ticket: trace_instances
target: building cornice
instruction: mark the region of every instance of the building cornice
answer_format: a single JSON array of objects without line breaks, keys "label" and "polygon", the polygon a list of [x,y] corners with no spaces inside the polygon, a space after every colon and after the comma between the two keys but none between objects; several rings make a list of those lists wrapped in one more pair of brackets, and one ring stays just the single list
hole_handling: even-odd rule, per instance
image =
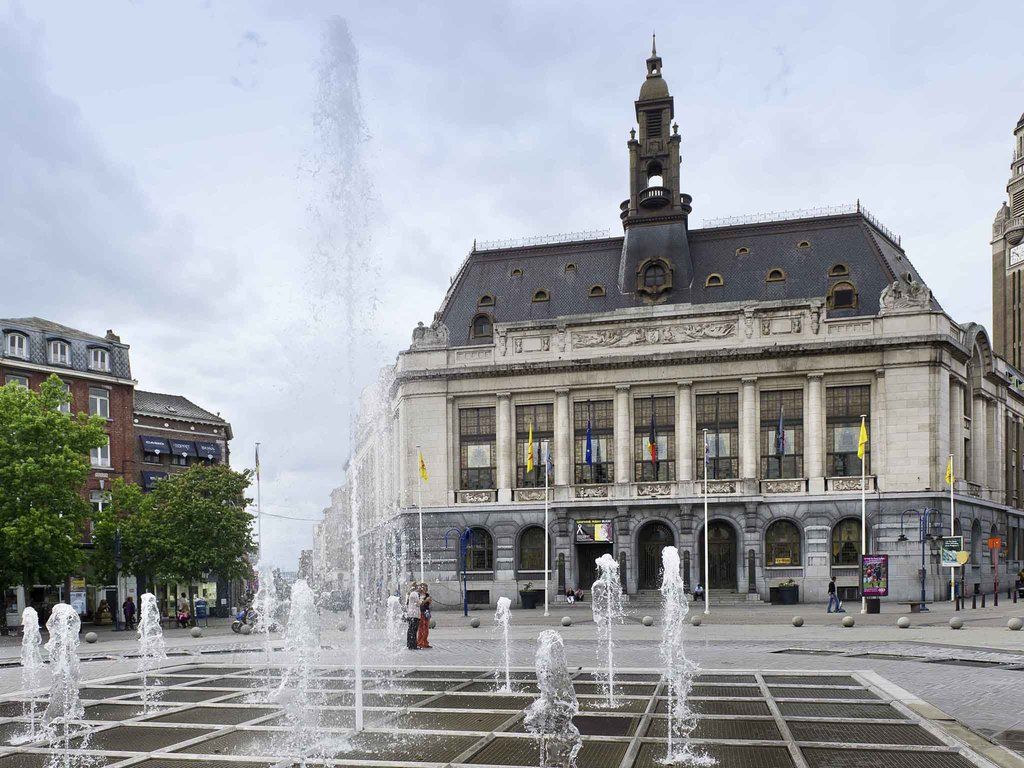
[{"label": "building cornice", "polygon": [[121,378],[92,371],[85,371],[71,367],[44,365],[23,360],[18,357],[0,357],[0,366],[17,370],[24,370],[41,373],[54,374],[61,378],[78,378],[103,383],[124,385],[133,387],[137,386],[137,380]]}]

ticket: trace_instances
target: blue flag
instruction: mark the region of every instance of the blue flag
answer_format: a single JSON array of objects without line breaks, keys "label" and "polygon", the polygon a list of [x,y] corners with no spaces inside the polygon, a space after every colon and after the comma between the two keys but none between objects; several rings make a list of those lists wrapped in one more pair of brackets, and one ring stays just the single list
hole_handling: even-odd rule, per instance
[{"label": "blue flag", "polygon": [[546,461],[545,459],[546,471],[549,478],[554,475],[554,468],[551,450],[550,449],[550,445],[548,445],[546,453]]},{"label": "blue flag", "polygon": [[586,432],[585,459],[586,464],[592,466],[593,462],[593,448],[592,437],[591,422],[589,417],[587,421]]},{"label": "blue flag", "polygon": [[780,405],[779,417],[778,422],[776,440],[776,445],[777,455],[781,457],[785,454],[786,444],[786,439],[783,414],[783,407]]}]

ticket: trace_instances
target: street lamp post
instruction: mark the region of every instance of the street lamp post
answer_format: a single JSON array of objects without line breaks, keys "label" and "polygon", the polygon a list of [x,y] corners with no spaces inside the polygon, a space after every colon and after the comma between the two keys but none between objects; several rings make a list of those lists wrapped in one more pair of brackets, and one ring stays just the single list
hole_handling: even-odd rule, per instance
[{"label": "street lamp post", "polygon": [[926,542],[933,540],[930,531],[930,515],[938,511],[927,507],[922,511],[912,509],[906,510],[901,516],[901,532],[897,540],[905,543],[908,539],[904,532],[904,519],[907,514],[913,514],[918,517],[919,527],[919,536],[921,547],[921,566],[919,571],[921,595],[919,608],[921,612],[928,612],[929,610],[926,605],[926,576],[927,572],[926,555]]}]

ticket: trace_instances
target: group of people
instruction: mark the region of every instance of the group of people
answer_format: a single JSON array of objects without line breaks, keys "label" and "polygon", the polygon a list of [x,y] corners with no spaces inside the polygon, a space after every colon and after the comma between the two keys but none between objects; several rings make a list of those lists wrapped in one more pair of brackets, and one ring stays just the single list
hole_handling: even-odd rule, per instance
[{"label": "group of people", "polygon": [[432,647],[429,643],[429,634],[431,617],[432,601],[426,583],[421,582],[412,584],[406,600],[405,616],[408,624],[407,641],[408,650],[428,649]]},{"label": "group of people", "polygon": [[583,590],[579,588],[574,588],[570,587],[566,589],[565,596],[568,604],[573,604],[578,601],[582,601],[584,596]]}]

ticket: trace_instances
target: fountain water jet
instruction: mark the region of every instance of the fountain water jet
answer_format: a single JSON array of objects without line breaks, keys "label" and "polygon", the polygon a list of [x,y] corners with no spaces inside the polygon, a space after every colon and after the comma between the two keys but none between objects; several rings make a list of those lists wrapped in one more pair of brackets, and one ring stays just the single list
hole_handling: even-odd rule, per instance
[{"label": "fountain water jet", "polygon": [[[78,653],[81,620],[73,607],[67,604],[62,603],[55,605],[46,626],[50,636],[45,647],[49,656],[52,679],[47,707],[43,717],[43,725],[49,737],[51,746],[55,751],[49,763],[51,768],[72,768],[88,762],[81,754],[91,729],[84,724],[84,711],[79,692],[80,667]],[[71,739],[85,736],[72,750]]]},{"label": "fountain water jet", "polygon": [[261,562],[258,567],[258,577],[259,581],[256,594],[253,599],[253,608],[255,612],[255,619],[253,625],[253,632],[264,636],[264,651],[266,666],[256,699],[264,702],[269,700],[274,686],[274,678],[270,666],[273,649],[273,639],[271,633],[277,630],[277,613],[280,607],[280,599],[278,595],[272,567],[267,563]]},{"label": "fountain water jet", "polygon": [[596,560],[599,576],[592,586],[592,614],[598,629],[598,652],[604,663],[603,683],[607,693],[607,707],[612,708],[616,706],[614,694],[614,665],[613,661],[614,639],[614,625],[622,622],[624,616],[622,587],[619,574],[619,564],[611,555],[606,553]]},{"label": "fountain water jet", "polygon": [[707,766],[715,764],[715,760],[695,750],[689,740],[691,734],[697,723],[696,713],[689,707],[688,698],[698,666],[685,655],[683,633],[689,609],[683,580],[680,571],[680,560],[677,548],[672,545],[662,549],[663,576],[660,590],[663,598],[663,623],[660,654],[666,670],[668,722],[667,727],[667,751],[663,762],[667,764],[678,764],[694,766]]},{"label": "fountain water jet", "polygon": [[[511,657],[509,632],[511,599],[503,596],[498,598],[494,619],[495,623],[501,630],[503,638],[503,653],[504,685],[499,688],[500,692],[509,693],[513,692],[511,679],[510,666]],[[496,670],[499,676],[502,669]]]},{"label": "fountain water jet", "polygon": [[23,634],[21,649],[21,678],[22,688],[29,693],[22,707],[23,716],[29,718],[29,729],[27,733],[21,734],[11,739],[11,744],[27,743],[36,740],[36,703],[33,692],[41,685],[45,668],[41,650],[41,637],[37,612],[31,606],[23,610],[21,622]]},{"label": "fountain water jet", "polygon": [[540,634],[535,659],[535,664],[539,695],[526,711],[525,726],[528,731],[538,735],[540,755],[539,768],[574,768],[582,743],[580,733],[573,720],[580,710],[572,682],[572,677],[567,667],[563,640],[559,633],[553,630],[545,630]]},{"label": "fountain water jet", "polygon": [[166,648],[160,621],[160,614],[155,595],[147,592],[141,596],[138,632],[139,644],[139,656],[137,668],[142,678],[142,689],[141,698],[143,702],[144,711],[148,713],[152,711],[152,706],[159,701],[161,692],[159,686],[149,686],[148,681],[149,674],[157,669],[162,661],[166,660]]},{"label": "fountain water jet", "polygon": [[394,595],[388,595],[385,611],[385,650],[387,675],[382,684],[388,688],[393,688],[398,674],[397,666],[401,656],[407,628],[404,618],[403,606],[399,598]]}]

